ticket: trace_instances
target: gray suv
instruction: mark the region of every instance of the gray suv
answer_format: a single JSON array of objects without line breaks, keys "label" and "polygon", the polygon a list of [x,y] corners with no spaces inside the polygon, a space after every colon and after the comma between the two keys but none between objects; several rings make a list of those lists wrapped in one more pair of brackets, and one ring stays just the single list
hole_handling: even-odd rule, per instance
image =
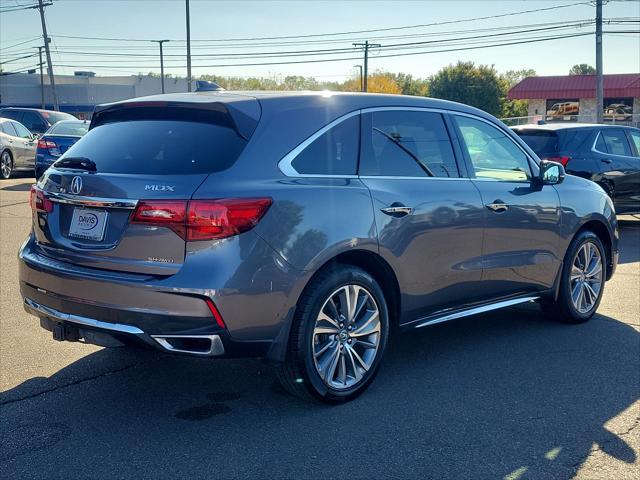
[{"label": "gray suv", "polygon": [[176,353],[206,357],[258,355],[272,361],[284,386],[292,393],[339,403],[355,397],[371,383],[380,365],[391,329],[407,330],[535,300],[554,317],[573,324],[592,318],[617,264],[617,223],[611,199],[594,182],[565,174],[561,164],[539,160],[521,139],[490,115],[465,105],[425,98],[363,94],[207,92],[146,97],[97,107],[88,134],[71,147],[44,175],[32,189],[33,229],[20,251],[20,287],[25,306],[57,340],[81,341],[107,346],[135,344]]}]

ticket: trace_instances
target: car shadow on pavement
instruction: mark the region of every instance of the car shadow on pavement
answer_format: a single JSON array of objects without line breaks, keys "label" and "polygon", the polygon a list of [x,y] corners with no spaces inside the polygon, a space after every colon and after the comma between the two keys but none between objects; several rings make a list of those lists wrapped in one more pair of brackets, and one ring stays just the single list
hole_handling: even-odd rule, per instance
[{"label": "car shadow on pavement", "polygon": [[208,360],[144,352],[106,349],[90,354],[46,379],[34,378],[0,395],[1,475],[65,478],[71,461],[75,477],[92,477],[99,471],[105,476],[193,477],[319,478],[470,478],[567,478],[571,477],[590,454],[594,445],[619,461],[633,464],[637,455],[627,442],[633,430],[615,431],[604,425],[625,411],[639,398],[639,333],[630,326],[601,315],[582,325],[563,325],[545,319],[535,304],[395,335],[379,375],[367,393],[350,403],[333,407],[301,401],[284,393],[277,385],[271,367],[258,359]]},{"label": "car shadow on pavement", "polygon": [[623,218],[619,218],[618,222],[620,233],[620,245],[619,243],[620,254],[619,263],[624,264],[629,263],[640,262],[640,220],[630,216],[626,216]]},{"label": "car shadow on pavement", "polygon": [[20,192],[29,191],[31,188],[32,183],[20,183],[18,184],[1,187],[0,186],[0,190],[5,191],[13,191]]}]

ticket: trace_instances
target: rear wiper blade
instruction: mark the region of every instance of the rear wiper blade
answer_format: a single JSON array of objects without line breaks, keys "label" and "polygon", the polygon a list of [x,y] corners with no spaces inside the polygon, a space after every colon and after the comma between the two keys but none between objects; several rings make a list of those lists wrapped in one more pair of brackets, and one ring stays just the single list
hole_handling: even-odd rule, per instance
[{"label": "rear wiper blade", "polygon": [[88,158],[84,157],[66,157],[56,161],[52,167],[64,169],[83,170],[93,172],[97,172],[97,167],[95,163]]}]

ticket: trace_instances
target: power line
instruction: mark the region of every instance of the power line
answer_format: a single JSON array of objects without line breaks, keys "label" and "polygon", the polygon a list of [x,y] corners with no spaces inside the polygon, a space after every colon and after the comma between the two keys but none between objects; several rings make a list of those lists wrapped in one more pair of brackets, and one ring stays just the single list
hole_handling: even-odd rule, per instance
[{"label": "power line", "polygon": [[[350,31],[313,34],[277,36],[267,37],[248,37],[240,38],[210,39],[190,40],[193,42],[230,42],[247,41],[270,40],[302,38],[310,38],[362,34],[419,28],[467,22],[500,18],[559,9],[582,5],[588,5],[590,2],[578,2],[570,4],[512,12],[502,14],[479,17],[467,18],[463,19],[412,25]],[[153,39],[131,38],[103,37],[60,35],[55,36],[59,38],[64,38],[88,40],[107,41],[144,42],[148,42]],[[185,40],[177,39],[171,39],[172,42],[185,42]]]}]

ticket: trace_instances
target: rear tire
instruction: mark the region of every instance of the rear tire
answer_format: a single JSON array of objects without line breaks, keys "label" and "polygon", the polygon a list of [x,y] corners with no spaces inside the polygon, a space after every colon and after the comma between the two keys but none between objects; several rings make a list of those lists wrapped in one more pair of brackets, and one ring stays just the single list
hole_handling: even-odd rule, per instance
[{"label": "rear tire", "polygon": [[5,180],[10,178],[13,170],[13,161],[11,153],[7,149],[0,155],[0,178]]},{"label": "rear tire", "polygon": [[567,323],[582,323],[591,319],[597,310],[603,295],[606,275],[606,257],[604,248],[599,238],[593,232],[586,230],[579,233],[572,241],[565,256],[557,300],[555,302],[547,301],[542,303],[543,310],[554,319]]},{"label": "rear tire", "polygon": [[307,399],[315,399],[328,403],[342,403],[356,398],[370,385],[378,371],[386,346],[389,330],[389,317],[384,295],[379,285],[368,273],[358,268],[344,265],[328,269],[314,278],[305,290],[298,302],[292,326],[285,362],[276,367],[276,374],[281,384],[289,393]]}]

